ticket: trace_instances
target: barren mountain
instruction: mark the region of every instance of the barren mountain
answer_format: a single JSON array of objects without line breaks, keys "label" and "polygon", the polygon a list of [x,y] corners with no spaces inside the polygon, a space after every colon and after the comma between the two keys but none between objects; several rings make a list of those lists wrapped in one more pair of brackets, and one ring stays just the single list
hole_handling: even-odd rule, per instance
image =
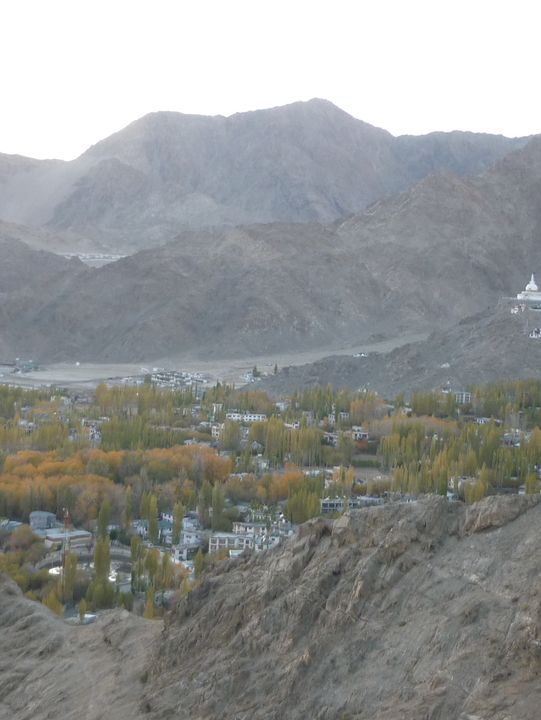
[{"label": "barren mountain", "polygon": [[[176,242],[159,249],[145,251],[98,269],[81,274],[69,271],[62,285],[49,287],[26,313],[10,317],[10,324],[0,325],[7,346],[14,355],[31,354],[45,360],[145,360],[178,354],[231,357],[282,347],[295,349],[307,345],[318,346],[354,333],[368,332],[372,326],[380,292],[360,262],[352,264],[347,250],[333,244],[334,234],[317,225],[281,225],[273,224],[194,234],[184,234]],[[372,300],[359,312],[358,299],[363,292]]]},{"label": "barren mountain", "polygon": [[97,144],[72,162],[38,161],[16,156],[0,155],[0,219],[31,226],[47,226],[49,230],[82,236],[116,251],[132,252],[142,247],[152,247],[172,240],[181,230],[266,222],[330,222],[363,209],[367,204],[408,187],[435,170],[446,168],[463,175],[479,172],[527,140],[468,133],[435,133],[425,136],[395,138],[387,132],[356,119],[324,100],[316,100],[225,117],[209,117],[166,112],[149,114]]},{"label": "barren mountain", "polygon": [[377,203],[333,227],[304,223],[294,224],[274,223],[182,233],[169,245],[141,252],[83,275],[67,266],[61,282],[28,285],[28,293],[34,300],[23,313],[7,296],[0,327],[6,351],[16,355],[30,354],[45,360],[149,361],[163,357],[237,357],[281,351],[360,344],[370,339],[445,329],[466,317],[496,305],[501,295],[513,295],[523,287],[531,272],[541,267],[541,139],[535,138],[525,147],[506,156],[487,172],[473,178],[461,178],[447,171],[431,175],[410,190]]},{"label": "barren mountain", "polygon": [[449,323],[492,305],[500,296],[514,294],[523,287],[531,272],[541,267],[541,139],[535,138],[524,148],[509,155],[484,174],[473,178],[461,178],[446,171],[429,176],[409,191],[380,202],[346,221],[339,227],[337,233],[341,240],[354,246],[378,285],[390,288],[384,302],[389,314],[396,308],[410,307],[412,321],[417,322],[416,316],[430,317],[433,322]]},{"label": "barren mountain", "polygon": [[354,389],[366,387],[375,390],[385,397],[392,398],[401,392],[436,389],[447,385],[459,389],[475,384],[501,380],[539,377],[541,362],[541,340],[529,337],[529,333],[536,328],[541,328],[541,313],[533,311],[511,315],[509,305],[505,303],[498,307],[466,318],[453,327],[434,332],[425,341],[407,344],[388,353],[371,353],[366,356],[333,355],[313,363],[283,368],[276,376],[270,376],[262,381],[261,387],[273,395],[288,394],[311,385],[332,385],[337,388],[346,387]]},{"label": "barren mountain", "polygon": [[88,627],[67,627],[4,582],[0,594],[0,624],[3,642],[0,719],[35,720],[53,716],[65,718],[167,718],[261,720],[303,719],[396,720],[436,719],[445,720],[537,720],[541,698],[541,629],[539,531],[541,508],[538,497],[492,497],[470,507],[429,496],[412,504],[393,504],[352,512],[336,521],[315,520],[300,528],[299,536],[266,553],[223,562],[166,617],[163,633],[156,635],[161,624],[113,614]]},{"label": "barren mountain", "polygon": [[105,252],[106,248],[95,242],[69,232],[50,231],[43,227],[29,227],[0,220],[0,241],[9,241],[14,240],[22,242],[36,250],[42,250],[59,254],[69,254],[91,252]]}]

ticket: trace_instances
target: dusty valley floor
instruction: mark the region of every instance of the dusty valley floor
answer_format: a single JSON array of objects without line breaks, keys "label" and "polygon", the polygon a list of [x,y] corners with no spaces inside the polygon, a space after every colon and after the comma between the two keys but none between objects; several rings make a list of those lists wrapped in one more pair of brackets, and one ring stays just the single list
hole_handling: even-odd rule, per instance
[{"label": "dusty valley floor", "polygon": [[158,359],[145,364],[129,363],[118,364],[112,363],[62,363],[46,364],[39,370],[21,374],[12,374],[12,368],[0,365],[0,382],[27,387],[36,387],[42,385],[58,385],[80,389],[90,389],[104,381],[120,381],[124,378],[143,375],[156,367],[202,373],[212,383],[219,381],[240,385],[246,382],[244,376],[256,365],[264,373],[272,373],[275,363],[280,367],[302,365],[316,361],[333,354],[387,352],[397,347],[425,339],[426,334],[406,334],[399,337],[377,342],[359,344],[352,346],[328,347],[304,352],[283,353],[232,359],[212,360],[186,355]]}]

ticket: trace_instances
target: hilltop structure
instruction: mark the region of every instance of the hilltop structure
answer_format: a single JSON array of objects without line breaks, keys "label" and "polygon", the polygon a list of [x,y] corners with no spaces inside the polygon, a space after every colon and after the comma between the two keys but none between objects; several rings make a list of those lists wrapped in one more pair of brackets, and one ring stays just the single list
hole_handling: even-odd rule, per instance
[{"label": "hilltop structure", "polygon": [[535,281],[535,279],[533,272],[530,280],[527,284],[524,290],[517,294],[517,300],[528,304],[530,308],[537,310],[541,310],[541,293]]}]

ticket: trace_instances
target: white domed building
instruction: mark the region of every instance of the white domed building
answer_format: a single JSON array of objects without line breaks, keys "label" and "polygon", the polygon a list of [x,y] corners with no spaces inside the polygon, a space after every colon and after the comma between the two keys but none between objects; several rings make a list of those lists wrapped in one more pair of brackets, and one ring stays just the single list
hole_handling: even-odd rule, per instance
[{"label": "white domed building", "polygon": [[528,305],[532,309],[541,310],[541,293],[535,281],[535,279],[533,272],[530,280],[527,284],[524,290],[517,294],[517,300]]}]

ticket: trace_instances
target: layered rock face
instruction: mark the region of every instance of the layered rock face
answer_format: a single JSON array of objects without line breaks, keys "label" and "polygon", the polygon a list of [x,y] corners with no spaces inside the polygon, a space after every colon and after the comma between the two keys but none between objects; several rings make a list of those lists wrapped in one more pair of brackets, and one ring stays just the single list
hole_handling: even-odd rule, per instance
[{"label": "layered rock face", "polygon": [[180,604],[168,620],[145,691],[145,704],[152,718],[170,717],[195,718],[358,718],[416,718],[537,718],[540,698],[541,628],[539,533],[541,505],[527,498],[490,498],[470,508],[433,497],[411,504],[391,505],[350,513],[334,523],[320,519],[304,526],[295,540],[268,554],[225,564]]},{"label": "layered rock face", "polygon": [[415,503],[393,504],[352,512],[335,521],[316,520],[302,526],[298,535],[276,549],[258,555],[224,562],[172,610],[163,625],[117,612],[105,613],[93,627],[71,627],[49,614],[46,609],[23,598],[10,581],[0,585],[0,630],[2,642],[0,685],[0,719],[47,718],[189,718],[195,720],[226,718],[276,720],[286,718],[348,719],[537,720],[541,698],[541,558],[539,551],[541,512],[540,497],[491,497],[471,507],[430,496]]}]

